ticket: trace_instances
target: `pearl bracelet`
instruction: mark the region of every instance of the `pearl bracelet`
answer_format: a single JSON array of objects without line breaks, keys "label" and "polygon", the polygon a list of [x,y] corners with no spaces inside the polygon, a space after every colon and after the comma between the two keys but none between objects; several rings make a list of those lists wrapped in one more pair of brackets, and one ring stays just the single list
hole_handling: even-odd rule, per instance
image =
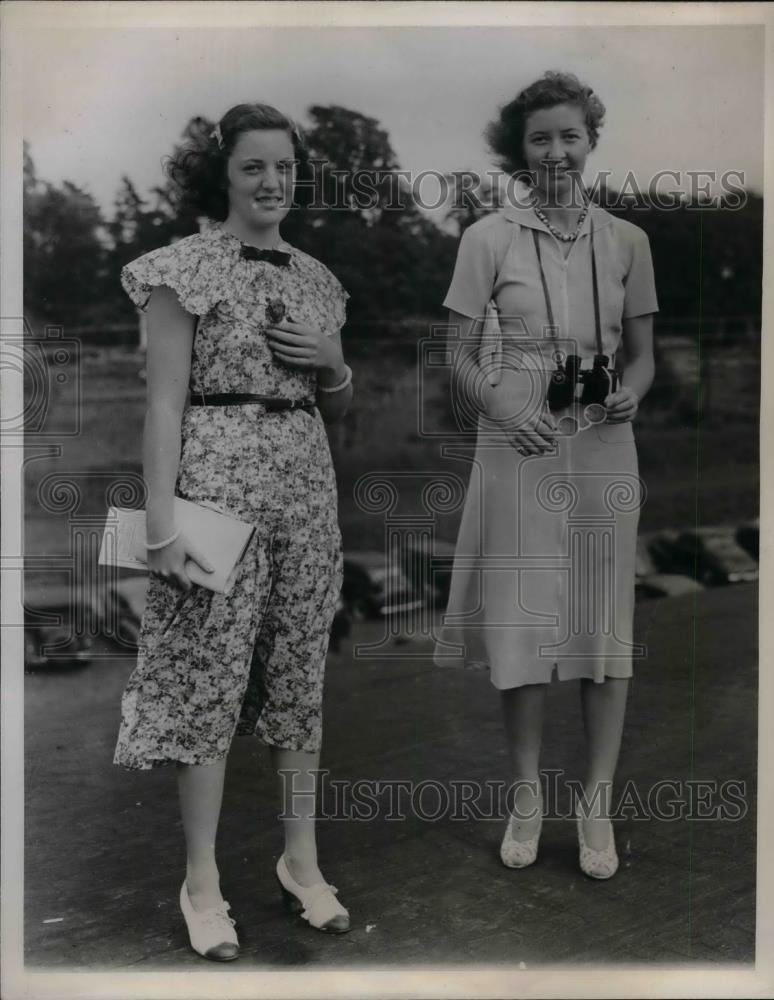
[{"label": "pearl bracelet", "polygon": [[158,550],[174,542],[181,534],[181,529],[178,528],[175,532],[164,541],[153,543],[146,543],[146,550],[150,551],[154,550]]},{"label": "pearl bracelet", "polygon": [[351,384],[353,375],[351,368],[347,365],[345,365],[346,373],[345,378],[337,385],[330,387],[326,387],[319,385],[317,387],[318,391],[324,393],[337,393]]}]

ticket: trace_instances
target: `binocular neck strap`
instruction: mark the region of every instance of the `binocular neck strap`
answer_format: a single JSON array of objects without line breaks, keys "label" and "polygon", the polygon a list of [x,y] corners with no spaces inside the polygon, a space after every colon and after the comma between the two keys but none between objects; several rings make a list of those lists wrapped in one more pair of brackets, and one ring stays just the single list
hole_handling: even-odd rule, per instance
[{"label": "binocular neck strap", "polygon": [[555,328],[554,316],[546,279],[543,266],[538,235],[536,230],[532,228],[532,234],[539,266],[542,285],[546,306],[549,323],[550,328]]},{"label": "binocular neck strap", "polygon": [[[593,219],[590,219],[590,241],[592,264],[592,277],[597,355],[603,355],[601,328],[598,279],[596,257],[594,241],[594,228]],[[539,266],[542,285],[550,328],[555,328],[554,315],[546,278],[543,266],[539,240],[537,231],[532,228],[532,234]]]},{"label": "binocular neck strap", "polygon": [[594,227],[593,218],[590,219],[590,240],[592,264],[592,276],[595,322],[595,330],[597,351],[598,356],[604,354],[602,341],[600,311],[598,279],[596,257],[594,239]]}]

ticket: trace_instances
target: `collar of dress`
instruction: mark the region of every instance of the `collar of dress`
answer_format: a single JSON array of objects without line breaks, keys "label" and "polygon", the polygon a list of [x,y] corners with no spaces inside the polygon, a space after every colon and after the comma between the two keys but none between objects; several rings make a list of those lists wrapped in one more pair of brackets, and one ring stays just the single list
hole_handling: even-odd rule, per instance
[{"label": "collar of dress", "polygon": [[[550,231],[538,217],[531,206],[526,204],[518,204],[511,202],[502,209],[502,215],[507,221],[517,223],[522,226],[545,232],[550,234]],[[613,223],[613,216],[608,212],[596,204],[592,203],[582,226],[579,236],[587,235],[590,231],[591,221],[593,217],[595,231]]]},{"label": "collar of dress", "polygon": [[[226,238],[233,241],[240,246],[249,244],[245,244],[238,237],[224,229],[221,223],[217,223],[208,230],[209,233]],[[292,245],[281,239],[277,245],[270,249],[282,251],[292,254],[295,250]]]}]

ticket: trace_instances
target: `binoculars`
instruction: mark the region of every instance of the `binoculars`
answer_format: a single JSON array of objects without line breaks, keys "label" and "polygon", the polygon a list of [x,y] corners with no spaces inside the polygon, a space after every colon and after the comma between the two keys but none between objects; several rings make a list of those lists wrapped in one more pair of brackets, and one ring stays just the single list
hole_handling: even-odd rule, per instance
[{"label": "binoculars", "polygon": [[565,364],[558,362],[548,387],[547,398],[549,409],[553,411],[569,406],[576,400],[576,385],[583,385],[579,403],[585,406],[591,404],[603,405],[606,397],[617,390],[620,380],[619,373],[614,369],[609,368],[609,357],[598,353],[593,360],[593,367],[589,370],[581,371],[581,358],[576,355],[568,355]]}]

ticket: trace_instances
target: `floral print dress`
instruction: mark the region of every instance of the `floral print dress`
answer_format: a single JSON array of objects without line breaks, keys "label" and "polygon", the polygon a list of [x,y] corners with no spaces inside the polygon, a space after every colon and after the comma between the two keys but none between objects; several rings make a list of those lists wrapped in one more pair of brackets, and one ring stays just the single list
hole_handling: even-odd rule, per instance
[{"label": "floral print dress", "polygon": [[[144,769],[168,763],[211,764],[227,754],[234,733],[256,735],[272,746],[312,752],[320,748],[322,688],[329,634],[341,585],[342,557],[334,475],[326,433],[319,412],[299,409],[268,412],[261,404],[186,407],[182,417],[180,461],[174,493],[192,501],[208,501],[257,527],[227,595],[194,585],[187,593],[152,575],[140,632],[138,659],[122,697],[122,718],[113,762],[127,768]],[[272,356],[265,333],[267,301],[280,297],[290,319],[317,327],[332,336],[344,324],[347,293],[322,263],[285,243],[279,247],[291,255],[287,266],[242,258],[240,240],[218,225],[137,258],[122,270],[122,284],[134,303],[144,310],[155,286],[172,287],[185,309],[198,317],[192,352],[190,389],[206,392],[248,392],[294,400],[315,398],[316,374],[290,369]]]}]

